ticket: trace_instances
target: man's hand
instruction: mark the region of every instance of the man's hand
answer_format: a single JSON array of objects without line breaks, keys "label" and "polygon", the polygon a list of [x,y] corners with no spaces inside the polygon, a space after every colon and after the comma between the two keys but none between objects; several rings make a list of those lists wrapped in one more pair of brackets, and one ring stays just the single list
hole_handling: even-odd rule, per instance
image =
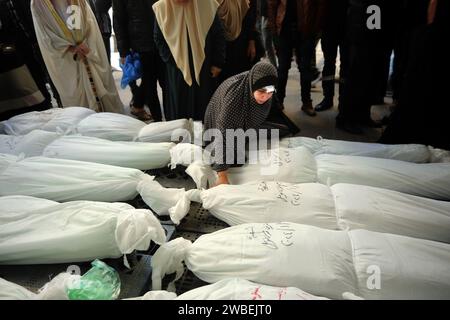
[{"label": "man's hand", "polygon": [[211,70],[211,77],[214,78],[218,77],[220,74],[222,70],[222,69],[219,68],[215,66],[212,66],[210,72]]},{"label": "man's hand", "polygon": [[80,54],[86,57],[90,52],[89,46],[88,48],[87,45],[83,43],[81,43],[78,47],[79,54]]},{"label": "man's hand", "polygon": [[247,51],[247,55],[250,59],[250,61],[253,61],[255,59],[256,55],[256,45],[255,40],[250,40],[248,46]]},{"label": "man's hand", "polygon": [[68,50],[75,55],[77,55],[85,57],[90,53],[90,49],[83,43],[77,46],[69,46]]},{"label": "man's hand", "polygon": [[218,178],[214,187],[216,187],[223,184],[229,184],[227,173],[227,171],[220,171],[222,172],[218,172]]},{"label": "man's hand", "polygon": [[120,64],[123,65],[124,65],[126,61],[126,57],[120,57]]}]

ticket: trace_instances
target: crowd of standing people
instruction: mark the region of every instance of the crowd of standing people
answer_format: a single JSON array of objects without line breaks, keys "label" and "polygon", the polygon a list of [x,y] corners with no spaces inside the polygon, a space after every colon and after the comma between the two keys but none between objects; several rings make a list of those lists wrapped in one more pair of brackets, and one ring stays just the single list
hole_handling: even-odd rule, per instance
[{"label": "crowd of standing people", "polygon": [[[381,126],[370,118],[370,106],[383,103],[389,85],[392,92],[395,107],[379,142],[386,143],[420,143],[450,149],[449,136],[446,132],[446,82],[444,78],[449,68],[448,62],[449,2],[442,0],[158,0],[0,0],[0,112],[2,119],[30,110],[44,110],[52,107],[52,100],[61,107],[82,106],[101,112],[125,112],[112,76],[110,39],[114,30],[121,63],[131,53],[139,53],[142,69],[142,80],[130,82],[133,99],[130,103],[131,114],[146,122],[190,118],[207,122],[209,126],[216,126],[210,119],[223,118],[210,112],[229,112],[227,119],[238,118],[236,106],[219,108],[213,93],[225,95],[226,88],[221,85],[233,83],[240,88],[247,88],[244,84],[238,85],[237,79],[248,79],[259,70],[270,70],[271,79],[263,85],[247,84],[252,90],[249,101],[228,99],[243,108],[261,100],[254,93],[271,95],[268,100],[257,104],[266,108],[262,114],[268,119],[275,109],[279,125],[292,134],[300,131],[283,113],[289,72],[294,58],[300,74],[299,109],[307,116],[313,117],[334,107],[334,97],[338,93],[336,127],[354,134],[362,134],[363,128]],[[319,41],[324,55],[322,78],[323,99],[315,107],[311,98],[311,83],[316,78],[314,70],[316,51]],[[275,68],[255,67],[264,58]],[[237,119],[235,125],[226,123],[234,128],[245,119]],[[339,56],[340,70],[336,76],[336,64]],[[158,95],[158,83],[162,90],[162,102]],[[249,118],[259,113],[247,113]],[[112,22],[109,13],[112,8]]]}]

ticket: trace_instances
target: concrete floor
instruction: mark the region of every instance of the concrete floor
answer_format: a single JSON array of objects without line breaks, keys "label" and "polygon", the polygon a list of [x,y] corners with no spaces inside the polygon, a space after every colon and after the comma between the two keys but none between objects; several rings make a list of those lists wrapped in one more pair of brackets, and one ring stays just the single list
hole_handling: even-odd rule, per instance
[{"label": "concrete floor", "polygon": [[[300,88],[300,75],[294,61],[290,70],[286,93],[285,104],[285,112],[301,129],[300,136],[313,137],[322,136],[323,138],[345,140],[350,141],[373,142],[377,141],[382,132],[382,129],[370,128],[364,128],[364,135],[353,135],[336,128],[335,123],[335,118],[337,114],[337,96],[335,96],[335,105],[333,109],[318,113],[316,117],[310,117],[301,111]],[[128,87],[122,90],[120,87],[120,81],[122,73],[118,64],[118,53],[112,52],[112,64],[115,69],[113,73],[120,96],[125,106],[126,113],[129,114],[129,103],[131,99],[131,93]],[[318,82],[312,90],[312,97],[314,106],[322,100],[323,96],[321,82]],[[375,119],[380,118],[388,111],[388,105],[372,108],[372,117]],[[323,55],[319,45],[317,52],[317,59],[319,70],[321,70],[321,64],[323,64]],[[158,90],[161,98],[161,91],[158,86]],[[338,88],[336,84],[336,93],[338,92]],[[391,102],[386,97],[386,102]]]}]

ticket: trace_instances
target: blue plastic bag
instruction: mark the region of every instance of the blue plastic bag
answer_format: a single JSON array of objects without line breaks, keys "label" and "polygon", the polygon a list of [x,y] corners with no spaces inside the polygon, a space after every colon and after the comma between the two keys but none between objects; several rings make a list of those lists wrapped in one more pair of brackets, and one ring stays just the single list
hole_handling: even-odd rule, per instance
[{"label": "blue plastic bag", "polygon": [[126,56],[125,63],[120,65],[123,71],[123,75],[121,81],[121,89],[125,89],[130,82],[140,79],[142,76],[142,68],[140,59],[138,53],[131,53]]}]

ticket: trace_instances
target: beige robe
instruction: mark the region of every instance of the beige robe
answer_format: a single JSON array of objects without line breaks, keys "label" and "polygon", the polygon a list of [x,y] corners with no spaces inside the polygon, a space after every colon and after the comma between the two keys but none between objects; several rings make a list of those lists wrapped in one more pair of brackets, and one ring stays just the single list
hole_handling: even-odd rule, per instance
[{"label": "beige robe", "polygon": [[[31,7],[38,42],[49,73],[58,92],[64,106],[80,106],[87,107],[96,111],[123,113],[123,105],[119,97],[112,74],[111,67],[108,60],[102,37],[93,12],[85,0],[80,0],[79,10],[74,12],[74,7],[69,7],[72,3],[77,5],[78,1],[65,0],[32,0]],[[81,42],[85,43],[90,50],[87,60],[92,76],[92,84],[89,78],[87,66],[80,59],[74,60],[74,54],[68,51],[68,46],[75,46]],[[61,23],[65,23],[65,27],[61,27]],[[95,101],[97,96],[101,102]]]},{"label": "beige robe", "polygon": [[205,44],[207,35],[213,23],[219,4],[214,0],[190,0],[184,4],[178,4],[171,0],[159,0],[153,6],[156,20],[175,60],[177,66],[182,73],[186,83],[191,86],[193,82],[189,62],[189,44],[191,49],[194,67],[195,81],[199,84],[199,79],[202,66],[205,59]]},{"label": "beige robe", "polygon": [[233,41],[238,38],[241,32],[242,28],[242,24],[245,17],[249,9],[249,0],[217,0],[220,5],[218,9],[218,15],[223,23],[225,35],[227,41]]}]

